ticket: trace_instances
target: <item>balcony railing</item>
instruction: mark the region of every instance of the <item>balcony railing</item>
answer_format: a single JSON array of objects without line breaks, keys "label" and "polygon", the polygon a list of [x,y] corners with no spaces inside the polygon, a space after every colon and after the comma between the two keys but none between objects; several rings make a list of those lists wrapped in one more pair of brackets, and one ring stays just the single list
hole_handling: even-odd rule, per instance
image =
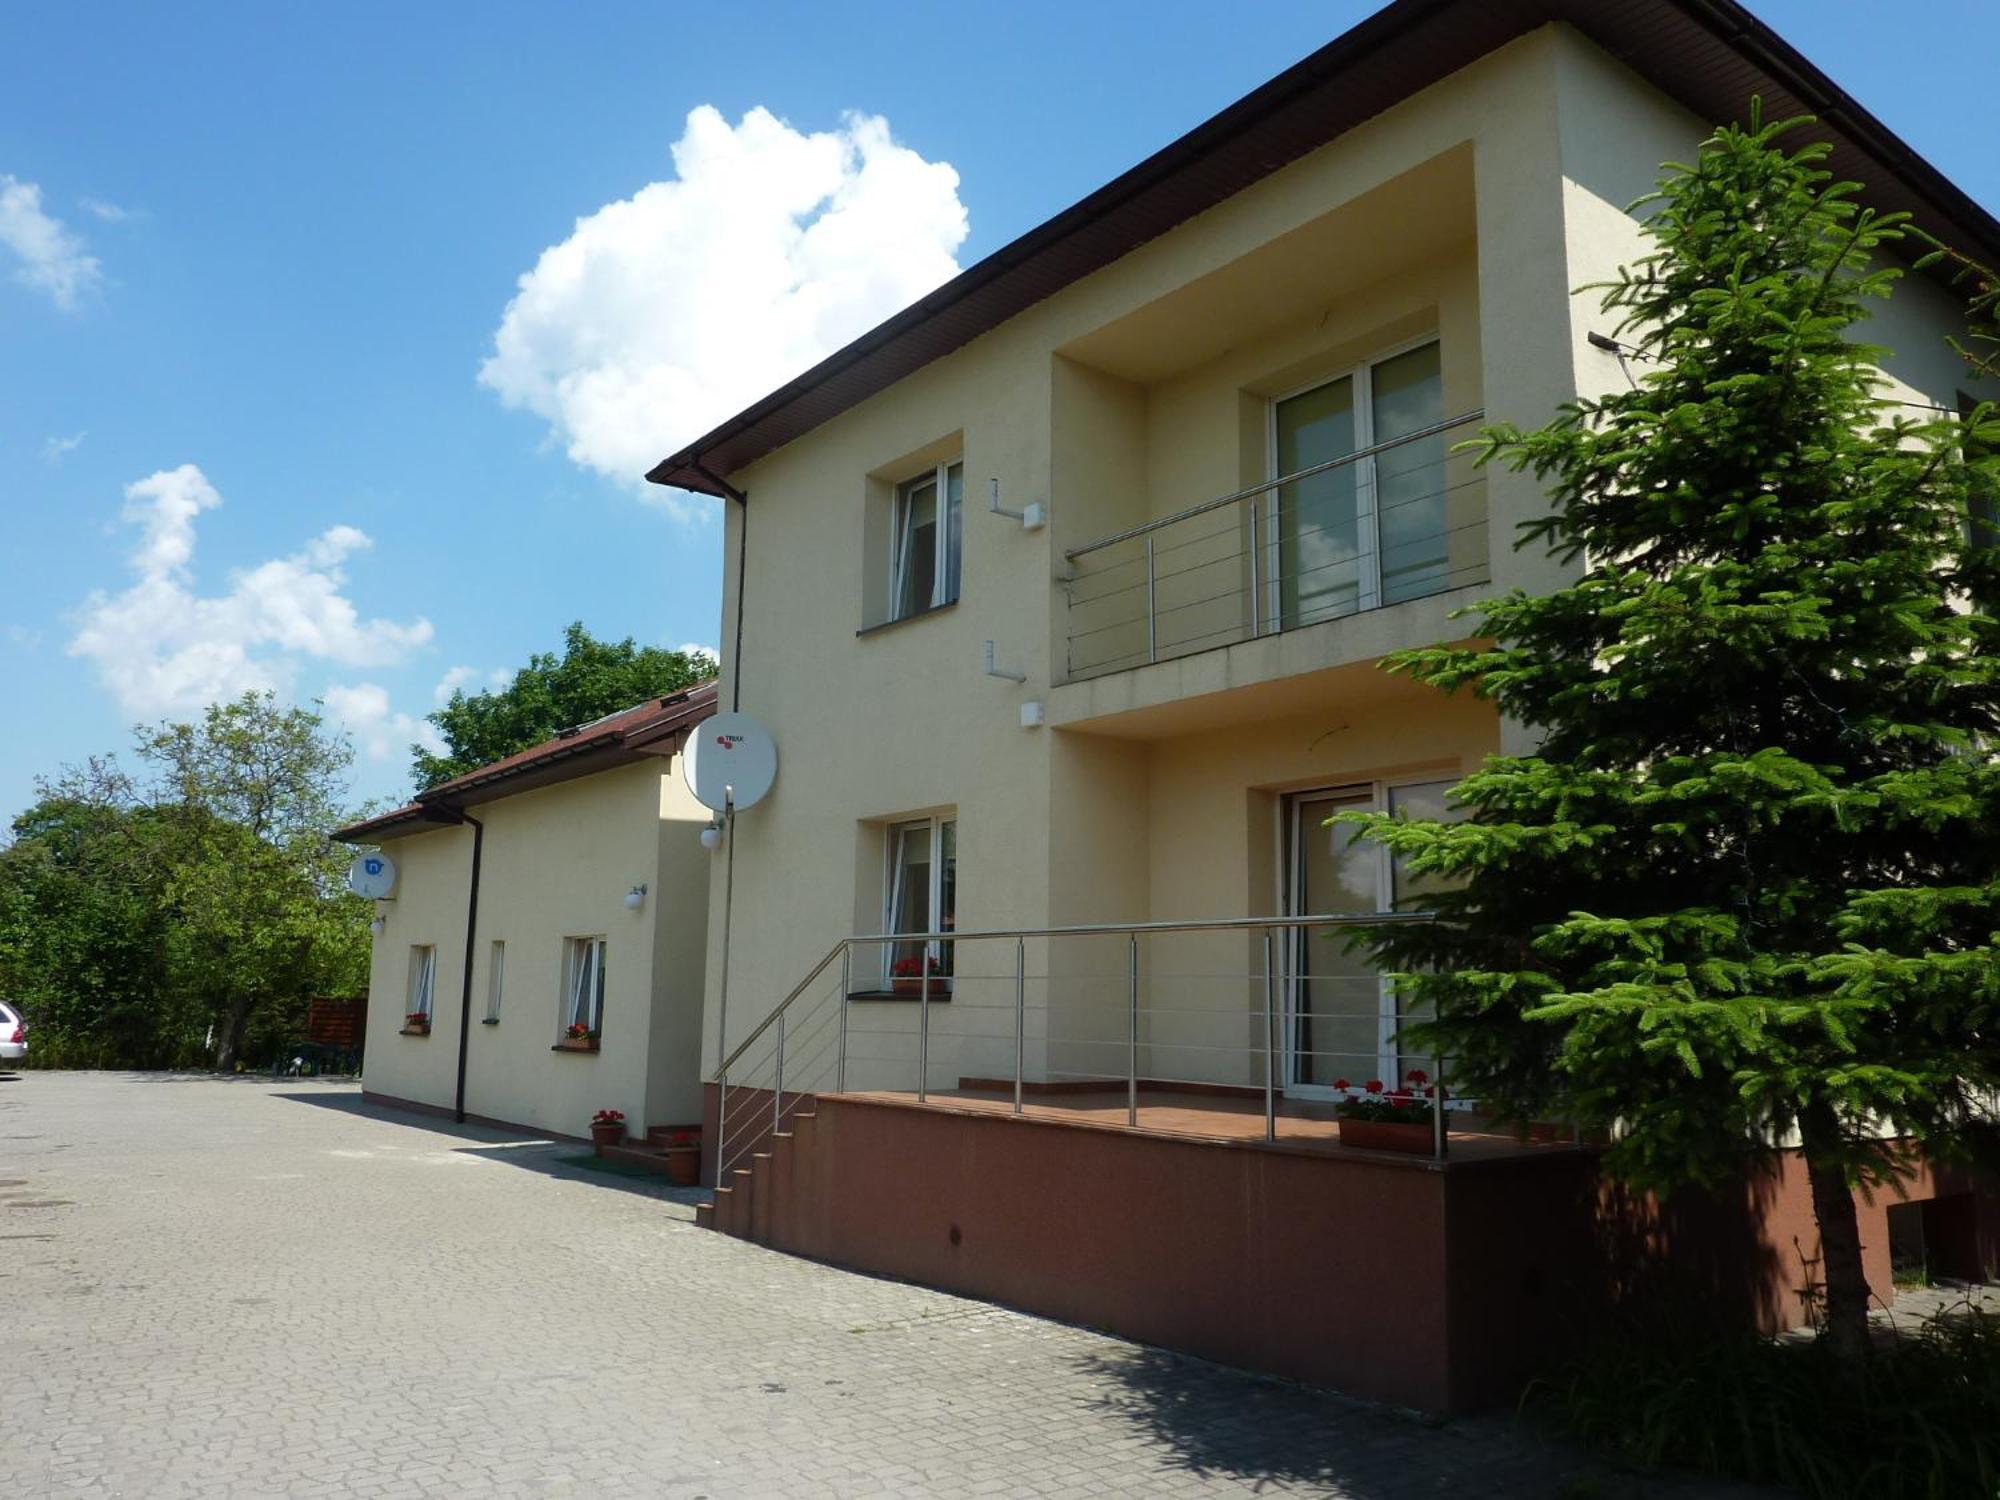
[{"label": "balcony railing", "polygon": [[[1036,1098],[1090,1096],[1090,1106],[1129,1126],[1185,1134],[1169,1107],[1141,1102],[1184,1094],[1235,1101],[1236,1133],[1273,1142],[1323,1135],[1340,1081],[1403,1077],[1408,1065],[1422,1066],[1437,1089],[1426,1112],[1436,1159],[1446,1153],[1449,1115],[1477,1116],[1476,1100],[1443,1097],[1447,1060],[1410,1053],[1397,1038],[1407,1021],[1376,975],[1331,961],[1342,929],[1434,921],[1424,912],[1371,912],[844,938],[720,1062],[715,1166],[719,1185],[820,1093],[901,1094],[916,1100],[973,1098],[1018,1115]],[[885,948],[901,942],[936,943],[956,972],[919,978],[905,1004],[886,1003],[877,976]]]},{"label": "balcony railing", "polygon": [[1467,453],[1451,451],[1450,435],[1484,418],[1477,409],[1068,549],[1067,677],[1085,678],[1188,655],[1486,581],[1490,577],[1483,478]]}]

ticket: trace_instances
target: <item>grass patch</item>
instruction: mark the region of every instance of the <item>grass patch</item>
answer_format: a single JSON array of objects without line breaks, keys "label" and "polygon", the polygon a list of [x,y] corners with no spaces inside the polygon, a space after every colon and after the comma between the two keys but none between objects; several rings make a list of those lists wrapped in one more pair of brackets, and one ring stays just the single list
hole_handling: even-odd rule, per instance
[{"label": "grass patch", "polygon": [[1702,1340],[1651,1330],[1603,1338],[1582,1354],[1563,1376],[1532,1387],[1524,1403],[1574,1438],[1628,1465],[1787,1486],[1812,1500],[1991,1500],[2000,1494],[2000,1320],[1970,1307],[1938,1317],[1875,1352],[1858,1373],[1847,1373],[1819,1343],[1762,1339]]}]

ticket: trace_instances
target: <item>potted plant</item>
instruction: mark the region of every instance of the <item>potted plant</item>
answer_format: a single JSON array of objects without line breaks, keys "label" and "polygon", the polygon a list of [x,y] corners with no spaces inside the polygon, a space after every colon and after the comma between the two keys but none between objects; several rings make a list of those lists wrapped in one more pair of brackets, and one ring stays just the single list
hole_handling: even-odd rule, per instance
[{"label": "potted plant", "polygon": [[899,995],[920,995],[924,993],[924,978],[927,973],[931,978],[930,993],[937,994],[942,987],[937,981],[946,974],[936,955],[917,956],[910,955],[895,961],[891,968],[892,992]]},{"label": "potted plant", "polygon": [[600,1031],[580,1022],[575,1022],[566,1027],[561,1047],[566,1050],[585,1051],[596,1052],[599,1048]]},{"label": "potted plant", "polygon": [[700,1150],[701,1130],[698,1125],[670,1127],[659,1133],[658,1144],[666,1158],[668,1180],[678,1186],[692,1186],[698,1183],[700,1174]]},{"label": "potted plant", "polygon": [[1343,1094],[1336,1108],[1342,1145],[1429,1155],[1436,1143],[1434,1114],[1446,1096],[1442,1085],[1431,1085],[1426,1071],[1411,1069],[1402,1088],[1389,1089],[1380,1079],[1372,1079],[1357,1088],[1342,1078],[1333,1086]]},{"label": "potted plant", "polygon": [[406,1014],[403,1030],[404,1035],[426,1036],[430,1034],[431,1018],[428,1013],[419,1011]]},{"label": "potted plant", "polygon": [[621,1111],[614,1109],[601,1109],[594,1114],[590,1122],[590,1131],[593,1144],[600,1156],[605,1146],[617,1146],[623,1143],[626,1132],[625,1117]]}]

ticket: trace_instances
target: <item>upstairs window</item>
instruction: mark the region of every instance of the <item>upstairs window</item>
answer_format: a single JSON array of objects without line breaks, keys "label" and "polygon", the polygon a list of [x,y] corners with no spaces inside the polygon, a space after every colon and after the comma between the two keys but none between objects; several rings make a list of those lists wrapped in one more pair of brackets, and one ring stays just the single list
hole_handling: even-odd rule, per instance
[{"label": "upstairs window", "polygon": [[963,462],[950,462],[902,483],[896,489],[891,537],[891,619],[904,619],[957,600],[959,589],[962,530]]},{"label": "upstairs window", "polygon": [[[1451,586],[1445,436],[1434,434],[1282,485],[1267,504],[1271,598],[1259,605],[1279,628],[1287,630],[1439,592]],[[1274,479],[1333,462],[1435,425],[1444,416],[1440,347],[1434,339],[1273,403],[1270,436]]]}]

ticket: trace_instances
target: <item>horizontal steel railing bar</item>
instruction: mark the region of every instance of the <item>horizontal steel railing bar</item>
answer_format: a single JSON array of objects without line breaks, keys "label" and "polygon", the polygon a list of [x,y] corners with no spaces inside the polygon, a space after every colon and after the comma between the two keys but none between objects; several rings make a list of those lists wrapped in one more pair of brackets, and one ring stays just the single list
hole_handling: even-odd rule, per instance
[{"label": "horizontal steel railing bar", "polygon": [[[1369,514],[1378,519],[1409,507],[1443,499],[1466,489],[1485,486],[1484,475],[1433,491],[1376,506]],[[1249,549],[1240,549],[1187,566],[1155,574],[1158,583],[1250,555]],[[1071,609],[1081,609],[1119,595],[1143,590],[1144,582],[1128,583],[1070,600]],[[1488,519],[1484,517],[1404,542],[1390,543],[1391,547],[1407,547],[1431,538],[1487,527]],[[1242,531],[1234,526],[1207,533],[1201,537],[1155,550],[1155,556]],[[1346,528],[1335,523],[1297,528],[1291,534],[1292,541]],[[1143,557],[1104,564],[1087,577],[1101,578],[1117,569],[1144,563]],[[1266,520],[1268,525],[1298,512],[1297,508],[1281,508]],[[1268,550],[1275,542],[1260,544],[1258,551]]]},{"label": "horizontal steel railing bar", "polygon": [[[1486,530],[1489,523],[1484,518],[1392,543],[1372,551],[1355,553],[1332,561],[1259,580],[1260,589],[1271,583],[1294,582],[1331,568],[1353,566],[1372,557],[1386,557],[1389,553],[1406,551],[1470,531]],[[1240,583],[1224,591],[1155,610],[1155,616],[1243,595],[1250,591]],[[1248,550],[1240,550],[1176,572],[1173,578],[1207,570],[1250,557]],[[1072,633],[1066,638],[1073,641],[1148,618],[1141,613]],[[1113,589],[1072,604],[1073,610],[1124,594],[1141,592],[1143,584]],[[1486,558],[1449,570],[1455,573],[1483,570],[1489,565]],[[1332,531],[1339,528],[1326,527],[1318,531]]]},{"label": "horizontal steel railing bar", "polygon": [[[1240,621],[1209,631],[1190,634],[1161,646],[1159,660],[1172,660],[1212,648],[1199,647],[1192,651],[1183,649],[1191,643],[1228,635],[1247,640],[1367,614],[1385,605],[1364,606],[1357,603],[1343,608],[1309,612],[1311,617],[1283,624],[1277,614],[1258,616],[1258,632],[1249,623]],[[1070,680],[1077,680],[1115,669],[1121,662],[1149,660],[1148,653],[1143,649],[1086,663],[1074,669]],[[1483,563],[1456,571],[1480,575],[1446,583],[1443,587],[1394,602],[1399,604],[1489,582],[1490,576]],[[1128,621],[1115,628],[1129,629],[1139,621]]]},{"label": "horizontal steel railing bar", "polygon": [[1200,515],[1292,483],[1359,462],[1363,460],[1449,431],[1484,417],[1483,407],[1469,411],[1340,457],[1229,493],[1066,551],[1065,556],[1071,559]]},{"label": "horizontal steel railing bar", "polygon": [[[1239,584],[1217,592],[1157,608],[1150,616],[1142,612],[1072,632],[1064,639],[1073,644],[1094,636],[1131,628],[1150,620],[1159,621],[1171,614],[1204,607],[1251,595],[1249,589]],[[1485,581],[1490,576],[1489,561],[1483,558],[1445,569],[1443,586],[1409,596],[1416,599]],[[1374,554],[1357,554],[1282,575],[1275,582],[1296,584],[1317,574],[1335,569],[1350,568]],[[1384,606],[1380,604],[1365,606],[1357,602],[1346,614],[1356,614]],[[1223,628],[1227,630],[1242,629],[1244,622],[1238,620]],[[1177,638],[1181,640],[1200,639],[1207,632]],[[1274,618],[1259,613],[1258,618]],[[1416,542],[1398,545],[1416,546]],[[1218,563],[1233,559],[1217,559]]]},{"label": "horizontal steel railing bar", "polygon": [[956,943],[1011,939],[1062,939],[1207,931],[1263,931],[1294,927],[1330,927],[1416,925],[1435,922],[1435,914],[1427,912],[1375,912],[1176,920],[1120,924],[1088,924],[1035,928],[1001,928],[972,931],[956,930],[901,934],[852,934],[838,940],[804,977],[724,1059],[718,1069],[718,1080],[726,1080],[729,1070],[849,946],[879,947],[885,944]]}]

